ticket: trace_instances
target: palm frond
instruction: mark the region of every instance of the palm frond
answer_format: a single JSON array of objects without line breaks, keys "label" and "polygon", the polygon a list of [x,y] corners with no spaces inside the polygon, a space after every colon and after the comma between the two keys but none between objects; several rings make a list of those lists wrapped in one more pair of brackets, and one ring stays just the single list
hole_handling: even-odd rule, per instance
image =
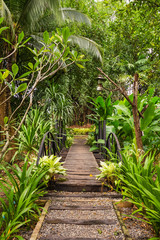
[{"label": "palm frond", "polygon": [[77,44],[80,48],[87,50],[86,51],[91,53],[91,54],[102,62],[102,50],[100,46],[95,42],[92,40],[85,37],[79,36],[71,35],[69,39],[73,44]]},{"label": "palm frond", "polygon": [[5,24],[6,24],[11,27],[11,28],[13,32],[13,24],[12,17],[11,13],[9,9],[3,0],[0,0],[0,17],[4,18],[4,20]]},{"label": "palm frond", "polygon": [[49,9],[57,18],[62,17],[58,15],[62,14],[59,12],[60,6],[60,1],[58,0],[46,0],[48,1],[42,0],[28,0],[24,6],[21,16],[19,20],[19,23],[29,31],[33,31],[34,30],[37,23],[40,15],[43,16],[44,12],[45,14],[46,9]]},{"label": "palm frond", "polygon": [[63,14],[64,20],[67,19],[71,19],[69,20],[76,21],[82,23],[84,23],[88,25],[91,25],[91,22],[88,16],[74,9],[70,8],[61,8],[61,10]]}]

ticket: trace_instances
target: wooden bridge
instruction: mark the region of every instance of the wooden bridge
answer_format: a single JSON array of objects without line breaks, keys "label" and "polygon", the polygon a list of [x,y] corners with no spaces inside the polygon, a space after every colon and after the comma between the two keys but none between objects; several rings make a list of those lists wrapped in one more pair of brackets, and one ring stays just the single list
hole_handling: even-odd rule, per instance
[{"label": "wooden bridge", "polygon": [[[99,172],[97,168],[98,165],[94,156],[93,153],[89,152],[89,147],[85,143],[85,138],[77,137],[74,142],[67,155],[64,166],[67,170],[67,181],[58,183],[56,186],[56,192],[52,190],[44,197],[47,201],[48,212],[45,216],[33,234],[30,240],[107,240],[112,240],[116,239],[120,240],[125,239],[125,237],[119,222],[113,205],[113,201],[120,200],[121,196],[115,193],[111,193],[107,192],[101,193],[101,184],[95,177]],[[42,227],[40,227],[42,222],[43,222]]]}]

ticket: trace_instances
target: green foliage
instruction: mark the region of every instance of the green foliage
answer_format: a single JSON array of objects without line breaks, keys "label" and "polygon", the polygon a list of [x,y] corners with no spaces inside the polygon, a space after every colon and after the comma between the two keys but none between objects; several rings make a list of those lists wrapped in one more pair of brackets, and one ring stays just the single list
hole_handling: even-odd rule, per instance
[{"label": "green foliage", "polygon": [[90,146],[92,146],[94,141],[95,141],[95,138],[94,133],[89,133],[88,135],[86,144]]},{"label": "green foliage", "polygon": [[59,157],[52,155],[49,157],[50,156],[45,156],[41,158],[40,157],[39,165],[41,169],[45,169],[46,168],[48,169],[44,177],[44,179],[43,179],[46,184],[50,181],[55,181],[56,175],[66,175],[66,169],[62,166],[63,164],[63,162],[60,162],[61,158],[62,157]]},{"label": "green foliage", "polygon": [[68,134],[65,142],[65,146],[66,148],[70,148],[72,146],[74,138],[72,138],[74,137],[70,135],[70,137]]},{"label": "green foliage", "polygon": [[73,134],[76,135],[86,135],[90,132],[94,132],[95,131],[89,128],[73,128]]},{"label": "green foliage", "polygon": [[100,162],[101,167],[97,169],[102,172],[100,174],[96,176],[98,178],[96,179],[100,179],[104,178],[112,182],[113,182],[114,175],[117,171],[117,166],[119,166],[115,163],[109,161],[105,162],[100,161],[102,162]]},{"label": "green foliage", "polygon": [[100,174],[96,175],[96,177],[97,179],[102,181],[102,183],[106,185],[112,189],[114,188],[115,190],[116,188],[117,192],[120,186],[120,182],[118,178],[119,175],[121,171],[121,168],[122,162],[119,162],[118,164],[118,159],[116,155],[112,153],[107,149],[105,150],[108,151],[109,156],[110,154],[111,159],[110,161],[106,160],[105,162],[100,161],[100,163],[101,167],[97,169],[100,171]]},{"label": "green foliage", "polygon": [[40,109],[31,109],[26,118],[24,124],[22,124],[21,128],[19,131],[19,135],[17,140],[18,142],[18,152],[27,155],[31,153],[37,153],[39,146],[44,134],[50,129],[50,121],[45,119],[44,112]]},{"label": "green foliage", "polygon": [[59,121],[63,121],[64,124],[69,124],[71,121],[73,117],[74,112],[73,111],[73,102],[68,94],[63,93],[61,86],[57,84],[56,86],[53,82],[53,84],[49,84],[49,88],[48,86],[45,90],[45,94],[43,98],[42,102],[45,101],[44,111],[48,113],[49,116],[52,116],[52,120],[54,121],[58,120]]},{"label": "green foliage", "polygon": [[111,116],[113,112],[113,107],[111,101],[111,96],[112,92],[105,100],[102,96],[98,96],[96,99],[90,98],[92,101],[90,101],[90,105],[91,103],[94,107],[94,108],[90,109],[94,111],[97,117],[99,117],[100,120],[107,120],[108,116]]},{"label": "green foliage", "polygon": [[35,201],[39,199],[39,197],[44,195],[44,188],[43,190],[44,185],[41,181],[47,172],[47,168],[38,168],[34,172],[34,164],[28,166],[28,162],[25,162],[21,170],[17,164],[13,167],[9,165],[5,167],[1,165],[0,168],[5,172],[5,176],[1,178],[0,182],[1,186],[1,191],[5,196],[0,198],[0,201],[2,205],[2,214],[0,219],[0,223],[3,230],[1,237],[1,239],[7,240],[8,239],[13,239],[17,232],[20,227],[30,221],[31,216],[34,217],[36,213],[40,214],[40,208]]},{"label": "green foliage", "polygon": [[119,177],[122,182],[124,186],[121,188],[123,189],[122,194],[138,207],[138,210],[134,212],[138,212],[146,217],[154,229],[157,235],[159,235],[160,227],[160,200],[159,198],[160,186],[159,182],[160,178],[160,166],[154,166],[155,153],[150,152],[143,155],[136,156],[134,152],[132,153],[122,154],[123,159],[123,163],[121,169],[122,171]]}]

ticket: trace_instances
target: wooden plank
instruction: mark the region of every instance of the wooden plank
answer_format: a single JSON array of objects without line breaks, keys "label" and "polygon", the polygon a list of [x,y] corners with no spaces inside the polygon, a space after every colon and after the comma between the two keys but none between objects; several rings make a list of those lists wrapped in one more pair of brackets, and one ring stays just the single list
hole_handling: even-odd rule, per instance
[{"label": "wooden plank", "polygon": [[[63,237],[65,238],[62,237],[51,235],[48,236],[39,238],[39,240],[106,240],[106,238],[67,238]],[[124,240],[121,238],[115,238],[118,240]]]},{"label": "wooden plank", "polygon": [[79,206],[75,205],[77,206],[74,205],[70,206],[72,205],[68,205],[64,206],[50,206],[49,210],[78,210],[85,211],[85,210],[89,211],[104,210],[110,210],[110,206]]},{"label": "wooden plank", "polygon": [[87,193],[83,194],[76,194],[74,195],[70,194],[66,195],[55,193],[48,193],[42,198],[46,197],[61,198],[109,198],[113,199],[122,198],[122,195],[120,194],[114,194],[110,193],[109,195],[107,194],[91,194]]},{"label": "wooden plank", "polygon": [[45,222],[49,224],[67,224],[82,225],[113,225],[117,224],[117,221],[116,221],[112,219],[100,220],[102,219],[97,220],[97,219],[88,220],[84,219],[80,220],[74,219],[66,219],[62,218],[64,219],[58,218],[48,218],[44,220],[46,221]]}]

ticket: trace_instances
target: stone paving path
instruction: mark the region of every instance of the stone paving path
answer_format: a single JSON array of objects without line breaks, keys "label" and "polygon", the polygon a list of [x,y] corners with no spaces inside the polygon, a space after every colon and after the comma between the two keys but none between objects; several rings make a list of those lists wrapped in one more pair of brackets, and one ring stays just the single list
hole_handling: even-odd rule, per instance
[{"label": "stone paving path", "polygon": [[100,193],[101,183],[96,180],[95,175],[99,173],[97,169],[98,165],[93,155],[89,150],[89,146],[85,145],[85,140],[80,138],[76,138],[73,145],[70,149],[66,158],[65,165],[64,165],[67,169],[68,179],[67,181],[58,185],[56,189],[63,190],[63,192],[58,191],[57,193],[50,191],[45,197],[46,200],[50,199],[51,203],[38,236],[38,240],[110,240],[116,239],[120,240],[125,239],[119,222],[113,206],[113,201],[121,197],[115,193]]}]

